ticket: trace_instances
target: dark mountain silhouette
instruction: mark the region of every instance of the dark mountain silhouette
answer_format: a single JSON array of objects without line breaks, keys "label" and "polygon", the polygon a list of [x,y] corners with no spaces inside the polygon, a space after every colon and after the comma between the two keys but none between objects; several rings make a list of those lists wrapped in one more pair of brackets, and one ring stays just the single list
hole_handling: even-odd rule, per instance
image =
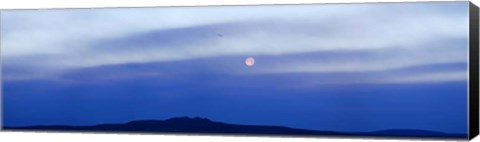
[{"label": "dark mountain silhouette", "polygon": [[340,136],[376,136],[399,137],[411,137],[456,138],[466,138],[466,134],[452,134],[432,131],[420,130],[398,129],[387,130],[368,132],[361,132],[357,133],[347,132],[323,131],[300,129],[278,126],[241,125],[233,124],[229,124],[208,120],[210,119],[195,117],[196,118],[182,117],[176,117],[165,120],[149,120],[133,121],[121,124],[102,124],[90,126],[81,126],[45,125],[18,127],[4,127],[5,130],[36,130],[49,131],[47,130],[56,131],[85,131],[108,132],[140,132],[163,133],[193,133],[226,134],[246,134],[269,135],[310,135],[312,136],[317,135]]},{"label": "dark mountain silhouette", "polygon": [[407,129],[406,129],[388,129],[390,130],[385,130],[369,132],[365,133],[357,133],[366,136],[379,136],[398,137],[436,137],[440,138],[444,137],[449,138],[447,137],[454,138],[467,138],[467,134],[446,133],[442,132],[432,131],[425,130]]}]

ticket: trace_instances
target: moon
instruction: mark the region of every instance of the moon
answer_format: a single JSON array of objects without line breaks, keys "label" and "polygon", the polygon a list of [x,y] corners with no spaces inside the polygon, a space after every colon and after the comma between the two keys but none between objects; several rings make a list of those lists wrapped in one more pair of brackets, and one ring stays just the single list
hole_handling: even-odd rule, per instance
[{"label": "moon", "polygon": [[248,57],[247,59],[246,57],[245,64],[250,67],[254,65],[255,63],[255,59],[252,57]]}]

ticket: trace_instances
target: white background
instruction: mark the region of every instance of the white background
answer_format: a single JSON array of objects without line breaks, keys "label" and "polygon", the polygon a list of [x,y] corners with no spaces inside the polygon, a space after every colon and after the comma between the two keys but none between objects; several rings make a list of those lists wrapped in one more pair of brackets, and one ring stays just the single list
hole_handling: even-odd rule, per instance
[{"label": "white background", "polygon": [[[185,142],[213,142],[217,141],[240,142],[261,142],[265,141],[274,142],[330,142],[353,141],[363,142],[370,141],[386,142],[389,141],[435,141],[433,140],[403,139],[402,140],[394,139],[350,138],[302,138],[280,137],[266,137],[250,136],[246,137],[236,136],[210,136],[176,135],[162,135],[128,134],[105,134],[83,133],[62,133],[40,132],[0,132],[0,142],[31,142],[35,141],[56,142],[97,142],[95,141],[103,142],[107,141],[118,142],[127,142],[131,141],[140,142],[166,141]],[[217,0],[160,0],[0,0],[0,9],[28,9],[51,8],[83,8],[106,7],[121,7],[164,6],[191,6],[214,5],[235,5],[258,4],[279,4],[322,3],[339,3],[362,2],[405,2],[414,0],[263,0],[259,1],[251,0],[231,0],[227,1]],[[472,0],[476,5],[480,5],[480,0]],[[480,138],[477,137],[473,142],[480,142]],[[424,0],[415,0],[418,1],[426,1]],[[434,0],[437,1],[444,1],[442,0]]]}]

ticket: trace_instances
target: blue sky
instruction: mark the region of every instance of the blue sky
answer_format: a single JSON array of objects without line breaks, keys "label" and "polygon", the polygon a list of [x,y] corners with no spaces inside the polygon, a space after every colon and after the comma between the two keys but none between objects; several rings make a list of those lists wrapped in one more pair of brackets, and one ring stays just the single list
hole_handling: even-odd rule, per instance
[{"label": "blue sky", "polygon": [[[438,2],[434,3],[397,3],[259,6],[138,8],[104,9],[34,10],[19,10],[1,11],[1,40],[3,67],[4,124],[8,126],[42,125],[55,124],[84,125],[121,122],[142,119],[163,119],[179,116],[198,116],[229,123],[267,125],[277,125],[309,129],[343,131],[369,131],[387,129],[419,129],[461,133],[467,133],[467,104],[468,2]],[[255,65],[251,67],[245,65],[245,59],[250,56],[255,58]]]}]

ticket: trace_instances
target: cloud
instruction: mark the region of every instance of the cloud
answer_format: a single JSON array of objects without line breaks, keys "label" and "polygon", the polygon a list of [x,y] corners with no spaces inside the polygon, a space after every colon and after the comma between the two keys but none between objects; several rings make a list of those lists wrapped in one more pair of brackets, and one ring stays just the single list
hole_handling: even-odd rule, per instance
[{"label": "cloud", "polygon": [[[348,72],[389,70],[413,66],[441,63],[466,62],[468,31],[468,3],[464,2],[449,3],[359,4],[352,5],[344,4],[298,6],[294,5],[286,6],[207,7],[107,9],[7,11],[2,13],[2,54],[5,66],[23,70],[36,70],[32,73],[6,72],[6,78],[36,78],[57,76],[62,73],[78,69],[120,64],[159,62],[169,62],[229,56],[251,56],[258,57],[258,68],[255,74],[314,72]],[[331,58],[325,54],[307,59],[297,57],[279,62],[272,61],[262,67],[261,56],[277,56],[280,61],[282,56],[299,55],[319,52],[327,53],[336,52],[353,53],[341,58]]]},{"label": "cloud", "polygon": [[[320,9],[315,6],[303,6],[301,10],[287,6],[279,6],[275,7],[263,6],[253,6],[241,7],[231,6],[229,7],[199,7],[143,8],[80,9],[56,10],[16,10],[2,11],[2,41],[9,41],[4,43],[6,56],[38,54],[61,53],[70,51],[76,48],[85,48],[83,44],[73,47],[67,47],[63,44],[74,45],[85,42],[92,42],[106,38],[111,38],[125,36],[129,34],[145,32],[151,30],[158,30],[174,28],[178,28],[235,21],[244,21],[269,18],[284,17],[276,12],[280,10],[286,13],[296,15],[302,15],[310,13],[333,13],[336,6],[330,6]],[[323,14],[319,14],[317,18],[323,17]]]}]

